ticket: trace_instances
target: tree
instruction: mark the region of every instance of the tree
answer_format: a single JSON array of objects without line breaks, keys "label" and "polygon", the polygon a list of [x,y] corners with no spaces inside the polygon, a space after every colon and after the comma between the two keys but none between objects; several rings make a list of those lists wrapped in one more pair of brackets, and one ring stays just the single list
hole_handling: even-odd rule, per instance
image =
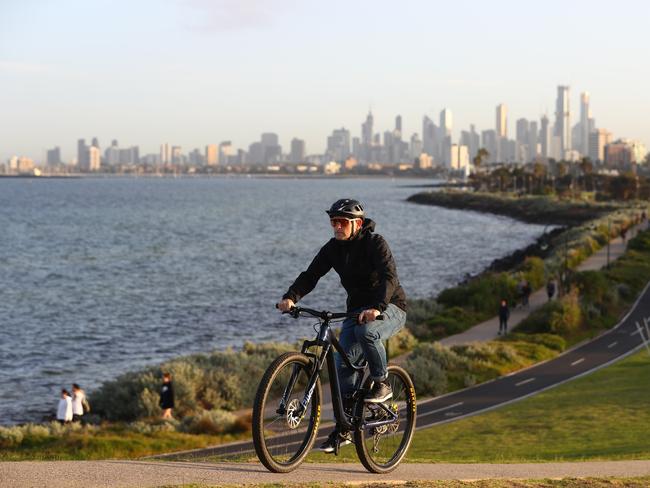
[{"label": "tree", "polygon": [[473,159],[473,163],[477,170],[481,167],[484,161],[486,161],[489,157],[489,152],[484,148],[480,148],[477,153],[475,157]]},{"label": "tree", "polygon": [[[593,168],[593,164],[590,158],[584,157],[581,161],[579,165],[583,175],[584,183],[584,187],[585,191],[592,191],[587,188],[587,182],[592,180]],[[593,184],[588,186],[593,188]]]}]

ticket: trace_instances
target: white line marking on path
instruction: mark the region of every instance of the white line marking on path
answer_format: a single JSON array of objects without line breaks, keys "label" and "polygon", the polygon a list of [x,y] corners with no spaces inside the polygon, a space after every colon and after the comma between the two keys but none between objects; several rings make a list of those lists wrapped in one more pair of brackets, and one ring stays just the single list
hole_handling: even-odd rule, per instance
[{"label": "white line marking on path", "polygon": [[629,335],[632,336],[633,336],[640,333],[640,329],[638,329],[636,330]]},{"label": "white line marking on path", "polygon": [[465,402],[460,402],[444,407],[434,410],[433,411],[424,413],[423,415],[429,415],[440,412],[446,410],[462,405]]},{"label": "white line marking on path", "polygon": [[616,344],[617,346],[617,341],[614,341],[614,342],[608,345],[607,347],[608,349],[614,347]]},{"label": "white line marking on path", "polygon": [[515,386],[521,386],[528,383],[535,381],[535,378],[530,378],[515,384]]},{"label": "white line marking on path", "polygon": [[585,360],[585,358],[581,358],[571,363],[571,366],[575,366],[575,365],[579,364]]}]

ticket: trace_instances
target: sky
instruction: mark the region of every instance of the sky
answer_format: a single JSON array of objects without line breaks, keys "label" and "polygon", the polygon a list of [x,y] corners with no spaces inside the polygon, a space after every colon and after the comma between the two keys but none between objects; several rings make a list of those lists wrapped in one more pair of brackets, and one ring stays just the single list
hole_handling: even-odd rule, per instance
[{"label": "sky", "polygon": [[591,93],[591,108],[598,127],[610,130],[616,136],[641,140],[650,148],[650,62],[650,1],[550,0],[531,2],[504,0],[483,1],[281,0],[0,0],[0,161],[15,154],[42,160],[47,149],[60,145],[64,160],[75,158],[76,139],[98,137],[103,149],[115,138],[122,147],[140,145],[140,154],[157,153],[162,142],[182,146],[183,152],[228,140],[245,149],[264,132],[276,132],[286,152],[293,137],[306,140],[308,154],[322,153],[331,130],[345,126],[356,137],[370,108],[375,118],[375,132],[393,129],[395,115],[402,114],[404,136],[420,133],[423,114],[436,121],[443,107],[453,111],[454,139],[473,122],[479,131],[495,127],[495,107],[502,102],[508,106],[508,132],[514,138],[516,118],[538,119],[545,112],[553,122],[557,85],[571,86],[572,124],[579,120],[579,95],[583,90]]}]

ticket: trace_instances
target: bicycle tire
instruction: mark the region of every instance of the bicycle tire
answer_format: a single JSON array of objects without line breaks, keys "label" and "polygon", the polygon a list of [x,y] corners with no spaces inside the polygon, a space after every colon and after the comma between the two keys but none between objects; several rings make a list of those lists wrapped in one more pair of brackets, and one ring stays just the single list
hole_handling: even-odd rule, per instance
[{"label": "bicycle tire", "polygon": [[[290,408],[296,408],[304,397],[312,366],[312,362],[308,356],[298,352],[289,352],[278,357],[267,369],[259,385],[253,405],[253,440],[256,453],[259,459],[268,470],[277,473],[284,473],[292,471],[300,465],[316,440],[320,420],[322,391],[319,377],[317,380],[310,401],[303,416],[298,419],[290,416]],[[288,407],[286,412],[281,412],[279,401],[295,365],[298,369],[298,377],[288,399]],[[272,420],[267,422],[268,413],[272,413]]]},{"label": "bicycle tire", "polygon": [[[386,426],[368,429],[356,429],[354,435],[357,454],[364,467],[370,472],[379,474],[391,472],[397,467],[407,453],[414,433],[416,420],[416,398],[413,383],[407,372],[401,367],[391,364],[388,368],[388,380],[393,390],[393,398],[383,403],[394,411],[399,411],[399,418],[397,422]],[[360,418],[371,420],[383,414],[380,407],[359,401],[356,406],[356,415]],[[372,381],[368,378],[364,386],[367,391]]]}]

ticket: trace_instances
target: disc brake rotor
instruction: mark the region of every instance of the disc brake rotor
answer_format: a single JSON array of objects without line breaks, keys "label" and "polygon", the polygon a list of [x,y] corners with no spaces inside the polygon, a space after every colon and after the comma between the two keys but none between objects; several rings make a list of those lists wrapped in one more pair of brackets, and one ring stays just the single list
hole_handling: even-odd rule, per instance
[{"label": "disc brake rotor", "polygon": [[290,429],[296,429],[300,424],[303,416],[298,414],[301,406],[297,398],[290,401],[287,407],[286,421]]}]

